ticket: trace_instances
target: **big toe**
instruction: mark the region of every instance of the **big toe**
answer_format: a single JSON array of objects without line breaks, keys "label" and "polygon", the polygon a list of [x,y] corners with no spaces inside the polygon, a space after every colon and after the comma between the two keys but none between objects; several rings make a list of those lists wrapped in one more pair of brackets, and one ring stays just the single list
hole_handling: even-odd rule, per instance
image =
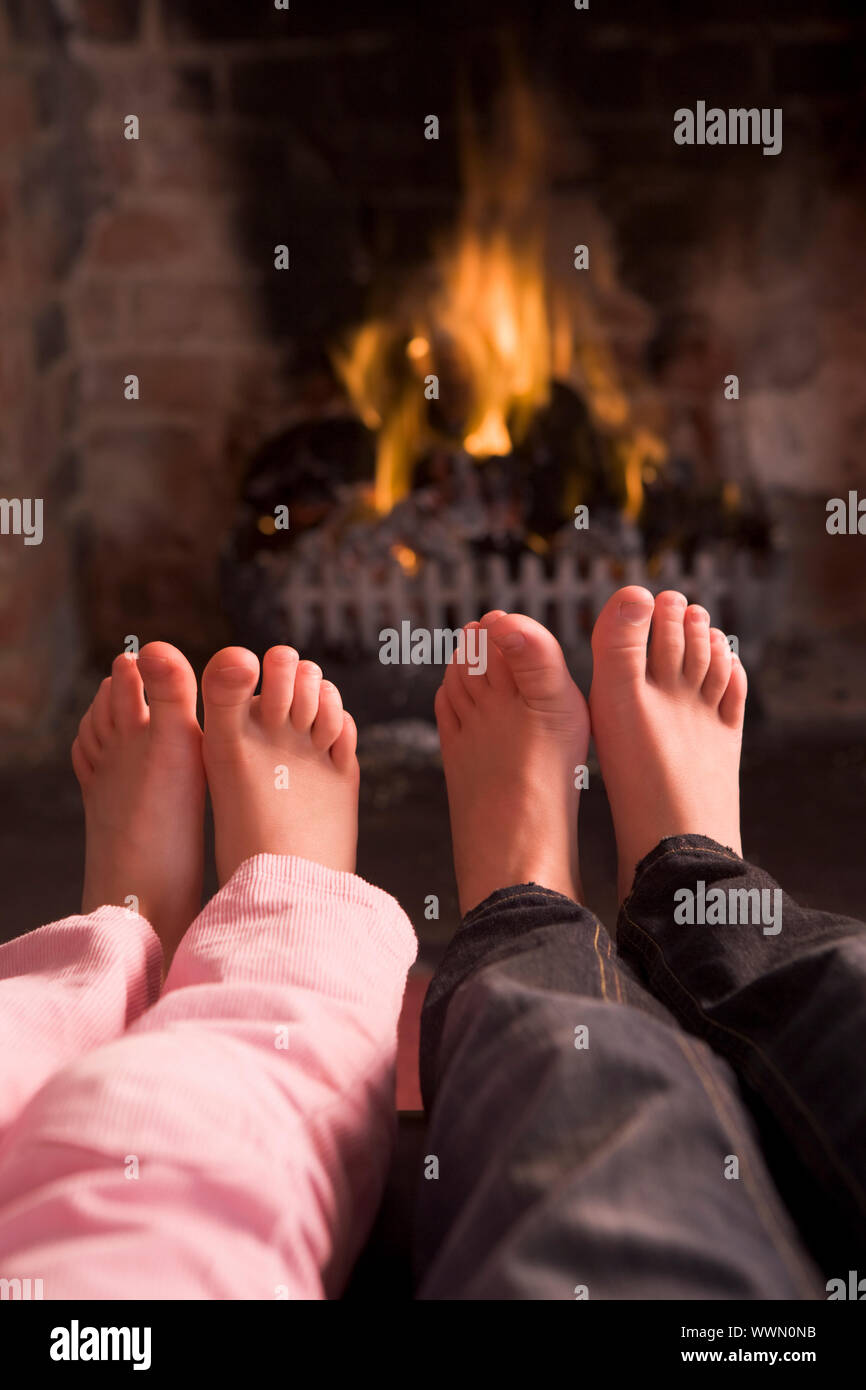
[{"label": "big toe", "polygon": [[250,702],[258,680],[259,662],[254,653],[238,646],[220,649],[209,661],[203,674],[202,683],[206,735],[236,736],[246,728],[250,710]]},{"label": "big toe", "polygon": [[184,655],[176,648],[165,642],[150,642],[140,649],[138,667],[148,704],[151,729],[159,737],[163,732],[188,731],[191,725],[196,725],[197,687],[195,673]]},{"label": "big toe", "polygon": [[520,694],[528,705],[539,708],[564,707],[573,702],[577,690],[570,676],[561,647],[551,632],[532,618],[521,614],[507,614],[493,621],[486,630],[490,641],[505,661]]},{"label": "big toe", "polygon": [[598,680],[620,682],[643,680],[646,674],[647,641],[654,609],[654,598],[648,589],[632,585],[620,589],[607,601],[597,619],[592,636],[593,664],[593,684]]}]

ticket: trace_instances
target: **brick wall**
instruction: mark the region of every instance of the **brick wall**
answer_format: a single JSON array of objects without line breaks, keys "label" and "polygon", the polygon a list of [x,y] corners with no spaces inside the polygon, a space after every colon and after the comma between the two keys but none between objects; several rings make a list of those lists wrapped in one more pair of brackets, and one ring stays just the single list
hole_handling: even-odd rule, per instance
[{"label": "brick wall", "polygon": [[[166,35],[157,4],[80,3],[69,50],[92,86],[87,129],[100,201],[69,284],[70,337],[80,372],[76,444],[81,470],[79,504],[86,537],[81,582],[92,657],[105,661],[132,632],[143,642],[157,636],[177,642],[198,656],[224,637],[215,581],[219,549],[231,513],[244,438],[240,415],[255,416],[256,401],[280,356],[259,321],[254,285],[261,273],[236,250],[234,191],[220,130],[217,90],[222,80],[219,63]],[[126,399],[124,382],[131,373],[139,378],[139,399]],[[138,117],[140,139],[124,138],[124,119]]]},{"label": "brick wall", "polygon": [[68,513],[76,484],[74,459],[68,447],[75,416],[74,356],[70,348],[64,293],[64,281],[79,250],[88,213],[81,139],[85,92],[62,46],[62,33],[48,8],[12,3],[0,13],[0,495],[8,499],[43,499],[46,538],[41,545],[25,545],[22,535],[0,536],[0,749],[40,750],[50,746],[55,719],[62,710],[79,657],[79,626],[72,579],[75,565],[75,540]]},{"label": "brick wall", "polygon": [[[514,20],[521,59],[546,87],[562,244],[572,240],[572,210],[591,205],[606,229],[614,278],[645,312],[628,318],[622,352],[665,346],[654,358],[675,420],[696,420],[768,485],[824,492],[862,475],[865,210],[861,170],[866,22],[833,0],[818,9],[802,0],[714,0],[700,5],[614,0],[577,14],[566,3],[445,0],[430,8],[330,0],[293,0],[289,13],[258,0],[4,0],[0,4],[0,284],[4,318],[1,380],[3,493],[46,496],[47,539],[41,547],[1,544],[0,726],[24,736],[35,710],[49,728],[81,664],[105,661],[128,633],[177,641],[199,658],[225,635],[215,586],[218,557],[245,461],[256,444],[328,395],[325,349],[341,326],[361,312],[371,288],[382,296],[408,266],[421,263],[458,197],[456,118],[460,71],[482,92],[499,79],[496,34]],[[784,107],[785,147],[779,160],[749,149],[678,149],[671,138],[673,109],[697,101]],[[740,373],[743,395],[735,429],[718,414],[720,371]],[[443,123],[439,144],[422,140],[423,117],[433,111]],[[273,246],[291,246],[292,271],[273,270]],[[123,139],[123,119],[133,113],[142,125],[138,142]],[[124,400],[124,378],[140,377],[140,400]]]}]

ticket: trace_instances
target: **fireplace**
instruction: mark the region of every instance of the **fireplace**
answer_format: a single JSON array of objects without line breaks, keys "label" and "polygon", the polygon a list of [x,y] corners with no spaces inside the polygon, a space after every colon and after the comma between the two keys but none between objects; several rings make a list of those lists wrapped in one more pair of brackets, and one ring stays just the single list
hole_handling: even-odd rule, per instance
[{"label": "fireplace", "polygon": [[[41,755],[66,740],[80,691],[130,635],[176,641],[199,663],[222,641],[291,639],[313,654],[375,660],[379,629],[400,619],[450,627],[490,605],[521,606],[554,624],[581,671],[591,619],[608,591],[625,580],[680,587],[710,608],[767,690],[793,691],[810,642],[833,677],[790,702],[792,714],[827,719],[854,708],[855,655],[866,616],[856,539],[826,535],[826,501],[861,485],[865,197],[859,172],[863,81],[857,25],[835,4],[811,25],[791,23],[793,0],[770,0],[758,20],[747,7],[705,7],[668,21],[626,0],[595,14],[548,1],[437,7],[435,25],[385,4],[242,8],[225,0],[55,0],[40,7],[4,0],[2,36],[6,82],[3,287],[11,316],[4,369],[3,493],[45,497],[46,544],[3,548],[2,748],[16,756]],[[675,144],[672,113],[696,102],[784,109],[783,151]],[[124,138],[127,115],[138,116],[139,139]],[[140,381],[137,399],[123,394],[130,373]]]},{"label": "fireplace", "polygon": [[[718,447],[712,430],[678,429],[654,373],[678,348],[659,336],[652,311],[618,283],[610,230],[588,200],[558,194],[550,175],[551,118],[547,97],[528,82],[507,35],[499,40],[499,86],[478,97],[464,73],[458,123],[460,186],[453,218],[440,221],[426,261],[372,286],[367,314],[331,344],[332,387],[314,413],[265,443],[252,460],[223,570],[226,606],[244,639],[264,647],[290,631],[298,644],[324,653],[364,656],[379,650],[381,630],[408,622],[430,631],[461,625],[490,608],[520,609],[549,624],[580,664],[594,619],[609,594],[622,582],[679,587],[725,622],[745,660],[756,663],[771,616],[776,568],[770,521],[746,460]],[[613,339],[616,314],[640,318],[647,351],[620,363]],[[440,118],[425,116],[424,139],[439,142]],[[728,377],[724,399],[738,400],[737,377]],[[590,238],[566,248],[562,233]]]}]

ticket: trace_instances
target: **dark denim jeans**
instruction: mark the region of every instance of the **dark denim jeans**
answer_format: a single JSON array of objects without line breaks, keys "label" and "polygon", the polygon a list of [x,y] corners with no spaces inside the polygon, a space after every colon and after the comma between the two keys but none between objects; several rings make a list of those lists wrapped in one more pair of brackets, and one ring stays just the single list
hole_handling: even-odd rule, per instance
[{"label": "dark denim jeans", "polygon": [[[776,888],[769,877],[703,836],[663,841],[642,863],[619,919],[618,952],[593,914],[562,896],[532,884],[502,889],[468,915],[431,983],[422,1019],[421,1080],[429,1121],[426,1164],[416,1207],[416,1295],[430,1299],[823,1298],[825,1279],[865,1265],[863,1184],[866,1171],[866,931],[854,922],[806,910],[783,897],[780,932],[770,917],[754,925],[686,925],[676,921],[678,889]],[[797,1227],[818,1229],[838,1266],[819,1274]]]}]

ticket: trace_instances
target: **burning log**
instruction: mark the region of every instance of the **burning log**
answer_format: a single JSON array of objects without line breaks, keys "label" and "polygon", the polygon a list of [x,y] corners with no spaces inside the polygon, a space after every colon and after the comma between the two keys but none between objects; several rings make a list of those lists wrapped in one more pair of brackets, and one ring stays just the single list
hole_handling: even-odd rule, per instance
[{"label": "burning log", "polygon": [[[364,488],[373,485],[374,451],[371,435],[358,421],[350,417],[304,421],[267,441],[252,458],[247,473],[229,551],[236,559],[245,560],[263,549],[276,551],[293,547],[304,533],[327,522],[333,523],[349,490],[354,505],[360,505]],[[286,529],[275,526],[275,512],[280,507],[289,507],[290,523]]]}]

